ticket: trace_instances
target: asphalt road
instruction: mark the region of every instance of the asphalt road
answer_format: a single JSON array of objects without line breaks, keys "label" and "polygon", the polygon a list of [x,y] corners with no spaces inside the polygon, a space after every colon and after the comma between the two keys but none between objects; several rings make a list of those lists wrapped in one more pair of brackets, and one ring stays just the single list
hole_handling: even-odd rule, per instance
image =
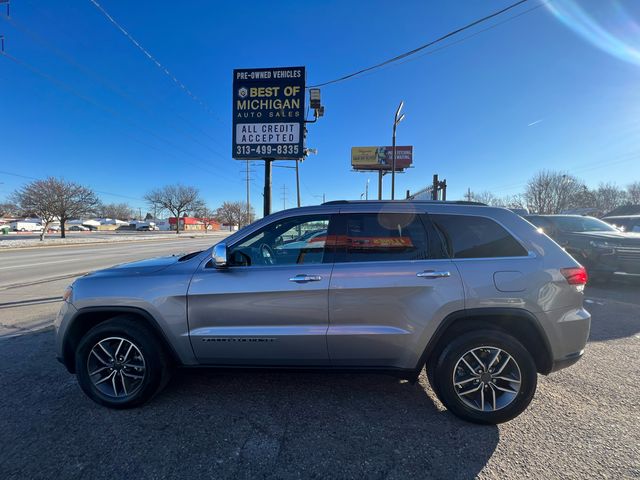
[{"label": "asphalt road", "polygon": [[[78,479],[151,478],[472,478],[640,478],[640,294],[640,284],[612,284],[587,289],[587,305],[593,315],[593,326],[585,357],[573,367],[539,379],[538,391],[529,409],[514,421],[498,426],[475,426],[459,420],[444,410],[422,376],[415,385],[386,376],[312,373],[224,373],[202,369],[178,370],[164,392],[143,408],[118,412],[97,406],[83,395],[74,378],[55,360],[51,329],[0,339],[0,479],[44,478]],[[57,282],[22,287],[23,296],[35,295]],[[13,316],[24,317],[39,305],[10,306]]]},{"label": "asphalt road", "polygon": [[65,287],[72,282],[74,278],[87,272],[122,263],[153,257],[205,249],[218,241],[229,233],[214,232],[206,237],[191,238],[186,235],[165,236],[161,238],[145,241],[126,242],[28,248],[0,250],[0,337],[28,330],[34,330],[51,324],[52,319],[59,308],[59,299]]}]

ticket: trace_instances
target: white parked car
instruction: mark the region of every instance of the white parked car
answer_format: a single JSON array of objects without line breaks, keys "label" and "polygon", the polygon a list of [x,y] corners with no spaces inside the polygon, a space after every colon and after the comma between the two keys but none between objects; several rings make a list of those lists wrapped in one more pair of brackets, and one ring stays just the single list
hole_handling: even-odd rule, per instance
[{"label": "white parked car", "polygon": [[16,221],[10,223],[11,230],[18,232],[40,232],[43,230],[43,226],[39,223],[35,222],[23,221]]}]

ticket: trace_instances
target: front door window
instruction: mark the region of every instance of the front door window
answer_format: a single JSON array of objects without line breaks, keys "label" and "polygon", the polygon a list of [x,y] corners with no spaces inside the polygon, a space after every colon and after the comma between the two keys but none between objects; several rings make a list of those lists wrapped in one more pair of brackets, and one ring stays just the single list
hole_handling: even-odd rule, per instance
[{"label": "front door window", "polygon": [[329,248],[328,241],[329,215],[308,215],[299,217],[283,219],[270,224],[255,232],[230,249],[229,260],[231,266],[253,266],[296,265],[320,264],[327,261],[326,255]]}]

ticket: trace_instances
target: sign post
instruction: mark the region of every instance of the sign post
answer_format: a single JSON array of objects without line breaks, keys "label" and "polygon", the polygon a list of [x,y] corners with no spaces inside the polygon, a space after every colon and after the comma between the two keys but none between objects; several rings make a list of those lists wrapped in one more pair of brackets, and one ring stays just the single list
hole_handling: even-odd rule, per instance
[{"label": "sign post", "polygon": [[265,160],[264,215],[271,214],[271,161],[276,160],[301,160],[304,156],[305,67],[281,67],[283,68],[237,69],[233,71],[233,89],[232,158],[239,160]]}]

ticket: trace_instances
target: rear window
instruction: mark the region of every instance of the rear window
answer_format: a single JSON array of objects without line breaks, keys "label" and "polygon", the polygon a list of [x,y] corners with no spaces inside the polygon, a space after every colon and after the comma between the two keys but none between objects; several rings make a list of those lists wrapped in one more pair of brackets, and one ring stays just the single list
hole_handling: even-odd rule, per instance
[{"label": "rear window", "polygon": [[491,219],[484,217],[465,215],[435,215],[429,216],[442,237],[449,255],[453,258],[482,258],[527,256],[527,252],[521,244],[500,225]]}]

